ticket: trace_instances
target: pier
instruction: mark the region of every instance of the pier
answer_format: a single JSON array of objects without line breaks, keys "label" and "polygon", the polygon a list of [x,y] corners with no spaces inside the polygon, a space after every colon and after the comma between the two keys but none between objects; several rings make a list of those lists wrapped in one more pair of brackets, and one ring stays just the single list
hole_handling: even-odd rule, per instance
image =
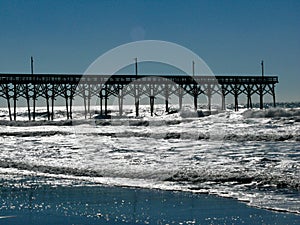
[{"label": "pier", "polygon": [[99,98],[100,106],[100,115],[108,116],[108,99],[113,97],[118,99],[119,115],[123,115],[123,101],[125,96],[131,96],[134,100],[136,116],[139,116],[139,105],[141,97],[148,97],[152,116],[153,114],[156,96],[162,96],[165,100],[166,112],[169,112],[169,99],[173,95],[178,97],[179,108],[182,108],[183,95],[190,95],[193,99],[194,107],[197,111],[198,99],[203,94],[207,99],[207,107],[210,111],[212,105],[211,100],[213,95],[219,95],[221,102],[221,109],[225,110],[225,105],[226,97],[230,95],[234,98],[234,109],[238,111],[239,97],[242,95],[246,96],[248,108],[252,108],[252,97],[255,95],[259,96],[260,109],[263,109],[263,101],[265,95],[270,95],[273,100],[273,106],[276,107],[275,90],[275,86],[278,82],[278,76],[205,76],[197,75],[193,76],[183,75],[121,75],[89,75],[67,74],[0,74],[0,99],[3,105],[7,105],[10,120],[17,120],[17,101],[23,97],[26,101],[28,112],[28,120],[35,120],[36,114],[36,101],[41,98],[45,102],[48,120],[54,120],[54,114],[55,102],[58,97],[62,97],[65,103],[67,119],[72,119],[72,109],[75,97],[80,97],[83,101],[85,117],[91,116],[91,98]]}]

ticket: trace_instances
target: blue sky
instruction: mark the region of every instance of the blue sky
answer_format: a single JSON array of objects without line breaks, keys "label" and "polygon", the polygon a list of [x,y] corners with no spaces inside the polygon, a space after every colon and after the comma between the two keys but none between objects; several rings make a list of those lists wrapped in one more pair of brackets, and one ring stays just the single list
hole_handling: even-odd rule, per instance
[{"label": "blue sky", "polygon": [[275,74],[279,76],[280,82],[277,86],[277,93],[278,101],[300,101],[300,1],[268,1],[264,0],[250,1],[211,0],[203,1],[199,0],[193,1],[164,0],[160,1],[130,0],[106,1],[80,0],[48,0],[35,1],[27,0],[20,1],[8,0],[0,0],[0,73],[15,72],[19,73],[30,72],[30,55],[35,56],[35,73],[83,73],[87,68],[98,56],[115,47],[132,41],[145,39],[171,41],[186,47],[198,54],[210,67],[215,74],[260,74],[260,60],[265,60],[265,74]]}]

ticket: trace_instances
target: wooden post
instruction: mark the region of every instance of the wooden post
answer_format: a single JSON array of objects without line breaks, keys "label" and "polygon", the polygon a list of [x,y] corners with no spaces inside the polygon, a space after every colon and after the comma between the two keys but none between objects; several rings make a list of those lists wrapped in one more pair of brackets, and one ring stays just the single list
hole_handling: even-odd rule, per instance
[{"label": "wooden post", "polygon": [[261,83],[260,85],[260,89],[259,93],[260,99],[260,109],[263,109],[263,88]]},{"label": "wooden post", "polygon": [[250,98],[251,98],[248,92],[247,94],[247,109],[251,108],[250,107]]},{"label": "wooden post", "polygon": [[91,118],[90,104],[91,96],[90,83],[88,86],[88,108],[89,118]]},{"label": "wooden post", "polygon": [[29,122],[31,120],[30,107],[29,91],[28,85],[27,83],[26,86],[26,98],[27,104],[28,116]]},{"label": "wooden post", "polygon": [[85,85],[84,83],[83,86],[83,92],[82,90],[84,105],[84,111],[85,119],[87,119],[87,113],[86,100]]},{"label": "wooden post", "polygon": [[135,105],[136,117],[140,116],[139,115],[139,98],[137,95],[135,98]]},{"label": "wooden post", "polygon": [[12,116],[10,102],[10,98],[9,93],[8,84],[6,84],[5,93],[7,101],[7,105],[9,114],[10,121],[12,121]]},{"label": "wooden post", "polygon": [[72,107],[73,99],[73,95],[72,86],[71,88],[70,101],[70,109],[69,110],[70,118],[72,121]]},{"label": "wooden post", "polygon": [[154,108],[154,96],[150,96],[150,108],[151,116],[153,116]]},{"label": "wooden post", "polygon": [[179,85],[178,93],[179,91],[178,95],[179,99],[179,108],[181,111],[182,107],[183,97],[183,92],[181,87]]},{"label": "wooden post", "polygon": [[194,94],[194,109],[197,110],[197,101],[198,95],[196,94]]},{"label": "wooden post", "polygon": [[105,100],[104,98],[105,102],[105,110],[104,108],[105,112],[105,116],[109,115],[108,114],[108,95],[106,87],[105,89]]},{"label": "wooden post", "polygon": [[140,116],[139,115],[139,89],[138,91],[139,87],[138,85],[134,85],[134,89],[135,93],[134,95],[135,99],[135,107],[136,117]]},{"label": "wooden post", "polygon": [[47,119],[50,120],[50,116],[49,103],[49,97],[48,88],[48,84],[44,84],[46,85],[45,88],[45,95],[46,99],[47,113]]},{"label": "wooden post", "polygon": [[194,102],[194,109],[197,110],[197,101],[198,95],[197,86],[198,85],[194,84],[193,92]]},{"label": "wooden post", "polygon": [[224,110],[226,109],[225,102],[226,91],[224,85],[222,85],[221,88],[221,98],[222,104],[221,102],[222,105],[221,107],[223,111]]},{"label": "wooden post", "polygon": [[119,111],[119,115],[122,116],[123,112],[123,94],[121,88],[119,91],[118,97]]},{"label": "wooden post", "polygon": [[251,108],[250,107],[251,95],[251,89],[248,83],[247,88],[247,109]]},{"label": "wooden post", "polygon": [[221,109],[224,110],[226,109],[225,102],[225,94],[222,94],[221,96],[222,100],[221,98],[222,103],[220,104],[222,104]]},{"label": "wooden post", "polygon": [[36,87],[34,83],[34,87],[33,102],[33,119],[35,122],[35,118],[36,106]]},{"label": "wooden post", "polygon": [[16,84],[14,84],[14,93],[13,97],[14,103],[14,119],[16,122],[16,108],[17,102],[16,104],[17,100],[17,91]]},{"label": "wooden post", "polygon": [[102,89],[100,92],[100,115],[103,115],[103,98]]},{"label": "wooden post", "polygon": [[276,107],[276,101],[275,90],[275,86],[276,85],[272,84],[272,89],[273,103],[273,107]]},{"label": "wooden post", "polygon": [[69,119],[69,114],[68,99],[68,95],[67,90],[68,92],[67,87],[67,86],[65,83],[65,99],[66,109],[67,115],[67,119]]},{"label": "wooden post", "polygon": [[51,120],[54,120],[54,108],[55,94],[55,88],[54,84],[52,84],[52,88],[51,103],[51,109],[52,107],[51,112]]},{"label": "wooden post", "polygon": [[234,96],[235,100],[235,111],[238,111],[239,110],[238,105],[238,94],[235,90]]},{"label": "wooden post", "polygon": [[169,110],[168,102],[169,100],[169,86],[170,85],[166,84],[165,91],[165,102],[166,110],[165,110],[168,114]]},{"label": "wooden post", "polygon": [[[139,87],[137,84],[137,88],[136,90],[136,85],[134,85],[135,97],[135,105],[136,117],[140,116],[139,115]],[[135,69],[136,81],[138,78],[138,62],[136,57],[135,59]]]},{"label": "wooden post", "polygon": [[211,111],[211,98],[212,96],[211,91],[211,87],[209,83],[207,89],[208,104],[208,110]]}]

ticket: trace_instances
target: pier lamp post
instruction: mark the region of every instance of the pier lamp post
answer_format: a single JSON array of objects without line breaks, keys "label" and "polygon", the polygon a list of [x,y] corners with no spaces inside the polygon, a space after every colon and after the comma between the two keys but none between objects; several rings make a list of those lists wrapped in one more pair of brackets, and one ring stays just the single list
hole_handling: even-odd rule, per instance
[{"label": "pier lamp post", "polygon": [[195,75],[195,63],[196,62],[192,61],[192,70],[193,78]]},{"label": "pier lamp post", "polygon": [[135,59],[135,72],[136,78],[138,75],[138,62],[136,57]]},{"label": "pier lamp post", "polygon": [[[134,91],[135,101],[135,105],[136,117],[140,116],[139,115],[139,89],[138,85],[134,84]],[[135,60],[135,70],[136,80],[138,76],[138,62],[136,57]]]},{"label": "pier lamp post", "polygon": [[262,77],[260,87],[260,109],[263,109],[263,87],[264,73],[264,62],[262,59],[261,63]]}]

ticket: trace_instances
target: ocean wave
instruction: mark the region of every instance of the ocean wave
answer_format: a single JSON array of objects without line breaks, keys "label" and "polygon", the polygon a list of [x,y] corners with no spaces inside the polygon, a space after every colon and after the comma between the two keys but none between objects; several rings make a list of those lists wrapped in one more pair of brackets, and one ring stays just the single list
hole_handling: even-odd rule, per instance
[{"label": "ocean wave", "polygon": [[[300,191],[300,180],[295,178],[294,176],[289,176],[283,177],[270,174],[258,174],[244,173],[240,171],[237,172],[211,171],[210,170],[206,171],[181,170],[164,180],[166,181],[177,182],[187,182],[193,184],[199,184],[199,189],[206,185],[208,182],[211,186],[212,183],[219,184],[240,185],[246,185],[246,187],[253,189],[257,188],[259,189],[266,188],[289,189]],[[192,189],[197,189],[194,185]]]},{"label": "ocean wave", "polygon": [[226,134],[223,139],[225,141],[268,141],[276,141],[274,142],[280,141],[278,142],[285,141],[295,141],[299,142],[300,140],[300,134],[282,134],[278,133],[268,134],[242,134],[232,133],[230,134]]},{"label": "ocean wave", "polygon": [[[46,120],[30,121],[16,121],[0,120],[0,126],[6,126],[23,127],[40,126],[69,126],[73,125],[73,121],[71,120],[50,121]],[[76,124],[79,124],[79,121],[77,121]],[[83,121],[82,122],[83,124]]]},{"label": "ocean wave", "polygon": [[99,172],[89,169],[85,169],[66,167],[58,167],[46,165],[38,165],[21,162],[7,161],[0,161],[0,167],[3,168],[9,168],[21,170],[25,170],[27,171],[45,173],[59,175],[66,175],[79,176],[98,177],[102,177],[102,176]]},{"label": "ocean wave", "polygon": [[[158,177],[155,179],[162,181],[182,184],[184,183],[188,188],[191,183],[190,190],[205,189],[209,186],[211,188],[215,185],[220,185],[218,184],[233,186],[238,186],[243,185],[249,189],[286,189],[300,191],[300,180],[293,176],[288,176],[283,177],[265,173],[258,174],[250,173],[246,173],[239,171],[235,172],[231,171],[205,170],[201,171],[195,171],[188,169],[181,169],[170,176],[162,180]],[[24,171],[36,172],[45,174],[64,175],[69,175],[77,177],[89,177],[94,178],[98,177],[125,178],[130,178],[135,179],[137,174],[133,172],[132,176],[127,172],[125,177],[121,174],[117,174],[106,172],[102,172],[89,168],[76,168],[60,166],[59,167],[47,165],[30,164],[30,163],[11,161],[6,161],[0,160],[0,168],[4,168],[17,169],[21,171],[26,170]],[[140,175],[140,179],[146,179]],[[160,177],[166,177],[166,174]]]},{"label": "ocean wave", "polygon": [[67,135],[71,134],[70,132],[58,131],[35,131],[21,132],[23,131],[18,132],[14,131],[15,132],[0,132],[0,137],[2,136],[6,136],[23,137],[43,137],[48,136],[63,135]]},{"label": "ocean wave", "polygon": [[273,118],[290,117],[296,117],[296,119],[300,119],[300,109],[293,109],[275,108],[269,108],[271,109],[261,110],[247,110],[243,112],[243,116],[246,118]]},{"label": "ocean wave", "polygon": [[[133,137],[138,138],[146,138],[161,139],[190,140],[200,140],[217,141],[221,141],[228,142],[226,141],[243,142],[247,141],[270,142],[276,142],[293,141],[300,142],[300,134],[284,134],[278,133],[266,134],[256,134],[248,133],[244,134],[238,133],[227,133],[223,135],[217,136],[208,132],[204,133],[200,132],[192,132],[184,131],[180,132],[160,131],[129,131],[125,130],[120,132],[100,132],[94,131],[87,133],[82,134],[80,132],[75,135],[83,135],[93,137],[102,136],[106,136],[114,138],[129,138]],[[18,131],[0,132],[0,137],[10,136],[17,137],[43,137],[59,135],[72,135],[76,132],[51,130],[49,131]]]}]

